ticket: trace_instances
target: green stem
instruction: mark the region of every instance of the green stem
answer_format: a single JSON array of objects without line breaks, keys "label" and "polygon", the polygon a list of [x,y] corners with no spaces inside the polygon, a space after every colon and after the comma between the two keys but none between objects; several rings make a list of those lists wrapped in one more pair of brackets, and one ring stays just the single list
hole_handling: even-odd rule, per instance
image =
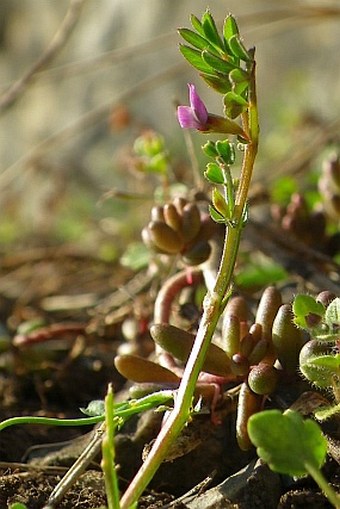
[{"label": "green stem", "polygon": [[230,294],[234,269],[243,226],[243,220],[252,173],[258,145],[258,118],[255,85],[255,67],[253,64],[249,92],[249,108],[243,119],[244,128],[249,135],[250,142],[246,145],[241,173],[240,181],[235,200],[235,215],[233,219],[234,226],[226,229],[224,248],[214,289],[212,293],[206,295],[203,307],[203,314],[192,350],[186,365],[185,369],[175,402],[173,410],[163,425],[146,460],[127,489],[121,500],[121,509],[128,509],[135,504],[165,458],[170,447],[190,417],[192,401],[197,379],[202,367],[218,321]]},{"label": "green stem", "polygon": [[305,467],[308,472],[318,485],[325,495],[330,502],[335,508],[340,509],[340,495],[335,492],[331,486],[327,481],[320,470],[309,464],[306,464]]},{"label": "green stem", "polygon": [[69,419],[51,418],[32,416],[27,416],[13,417],[5,420],[0,423],[0,432],[7,427],[15,425],[29,424],[33,424],[49,426],[72,426],[93,425],[103,421],[106,416],[102,415],[98,416],[79,418]]},{"label": "green stem", "polygon": [[108,508],[109,509],[120,509],[118,480],[115,465],[115,454],[114,439],[116,424],[114,420],[114,405],[112,385],[110,383],[105,400],[105,415],[106,433],[102,441],[102,458],[101,465],[104,476]]}]

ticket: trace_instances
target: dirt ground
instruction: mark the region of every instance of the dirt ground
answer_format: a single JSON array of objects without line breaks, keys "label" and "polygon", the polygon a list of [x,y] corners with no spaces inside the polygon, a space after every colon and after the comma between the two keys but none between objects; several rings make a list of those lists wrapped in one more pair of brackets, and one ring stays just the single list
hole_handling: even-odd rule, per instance
[{"label": "dirt ground", "polygon": [[[62,247],[58,249],[34,248],[3,257],[0,279],[0,295],[2,331],[0,420],[13,416],[31,415],[61,417],[81,417],[80,407],[84,407],[92,400],[104,398],[109,381],[113,384],[117,398],[126,396],[125,381],[114,368],[113,360],[117,352],[126,341],[122,332],[122,323],[131,317],[150,321],[153,295],[147,276],[143,274],[136,275],[121,267],[107,264]],[[254,451],[240,452],[235,440],[235,410],[226,400],[218,409],[222,424],[213,425],[208,413],[196,416],[177,443],[171,459],[163,464],[140,503],[140,507],[149,509],[159,507],[193,508],[228,507],[247,509],[263,507],[284,509],[305,507],[324,508],[331,506],[308,478],[296,481],[271,473],[266,466],[257,464]],[[91,429],[75,427],[51,427],[32,425],[19,425],[0,431],[0,507],[7,507],[14,502],[23,502],[31,509],[41,509],[55,486],[81,453],[91,436]],[[150,412],[139,418],[131,419],[116,437],[118,471],[122,489],[126,486],[142,462],[143,448],[154,439],[161,425],[162,415]],[[100,457],[96,457],[82,476],[68,491],[57,507],[65,509],[84,508],[94,509],[106,505],[105,490],[100,465]],[[339,486],[338,422],[333,422],[331,432],[334,439],[331,457],[325,468],[327,479]],[[18,342],[18,327],[22,322],[33,323],[39,319],[45,324],[39,337],[20,329],[21,338]],[[138,335],[138,346],[145,356],[153,347],[146,327]],[[121,288],[135,288],[135,298]]]}]

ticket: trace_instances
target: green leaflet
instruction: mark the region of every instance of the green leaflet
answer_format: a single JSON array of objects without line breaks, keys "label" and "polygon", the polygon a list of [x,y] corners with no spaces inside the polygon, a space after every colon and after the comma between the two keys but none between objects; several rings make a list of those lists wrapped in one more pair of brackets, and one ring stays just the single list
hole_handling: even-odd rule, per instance
[{"label": "green leaflet", "polygon": [[256,414],[250,417],[248,424],[248,431],[251,440],[257,448],[257,453],[269,466],[274,471],[299,477],[308,473],[308,466],[312,465],[315,469],[319,469],[325,462],[327,450],[327,442],[321,431],[317,423],[309,419],[304,420],[299,413],[289,410],[282,414],[279,410],[267,410]]},{"label": "green leaflet", "polygon": [[212,68],[202,59],[201,52],[190,47],[182,44],[180,44],[179,48],[181,53],[188,62],[195,68],[199,71],[205,73],[205,74],[209,74],[213,72]]},{"label": "green leaflet", "polygon": [[250,62],[252,60],[251,56],[245,47],[241,40],[239,35],[233,35],[228,41],[229,48],[233,55],[238,58],[246,62]]},{"label": "green leaflet", "polygon": [[203,49],[202,54],[202,59],[212,68],[216,71],[224,75],[228,75],[229,72],[235,69],[235,66],[231,63],[226,60],[225,60],[214,55],[208,51]]}]

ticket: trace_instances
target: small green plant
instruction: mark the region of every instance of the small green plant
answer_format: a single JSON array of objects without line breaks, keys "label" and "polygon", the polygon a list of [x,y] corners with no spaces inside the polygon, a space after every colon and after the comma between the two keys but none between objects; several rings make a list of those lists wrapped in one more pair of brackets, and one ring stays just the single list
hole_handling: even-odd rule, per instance
[{"label": "small green plant", "polygon": [[[299,477],[309,474],[316,482],[336,509],[340,507],[340,497],[327,482],[320,470],[326,460],[327,450],[327,441],[317,423],[311,419],[303,420],[300,414],[291,410],[282,413],[277,410],[268,410],[254,414],[249,419],[247,427],[250,439],[257,448],[258,455],[266,462],[272,470],[293,476]],[[340,299],[325,290],[315,298],[309,295],[296,295],[292,307],[294,315],[293,320],[296,326],[309,334],[310,338],[302,347],[299,354],[299,368],[304,377],[312,384],[321,389],[332,390],[335,402],[313,412],[318,421],[329,418],[340,411],[339,385],[340,367],[340,355],[338,350],[340,327]]]},{"label": "small green plant", "polygon": [[[210,212],[212,219],[225,227],[224,247],[216,278],[204,299],[202,316],[192,349],[187,361],[179,387],[173,410],[164,424],[143,466],[131,483],[121,500],[121,509],[127,509],[136,502],[166,456],[171,445],[187,422],[191,412],[192,402],[199,374],[202,368],[219,319],[231,295],[233,274],[241,236],[247,217],[247,198],[257,151],[259,131],[255,81],[255,62],[253,49],[247,50],[242,42],[237,24],[233,16],[229,15],[225,21],[222,34],[219,33],[211,13],[207,10],[200,20],[192,15],[191,20],[193,30],[185,28],[178,30],[186,44],[181,45],[182,54],[194,68],[198,70],[204,81],[217,92],[223,95],[224,116],[210,113],[198,93],[194,84],[189,84],[189,106],[178,106],[178,119],[182,128],[194,129],[204,133],[221,133],[228,136],[227,139],[209,143],[204,150],[213,160],[207,168],[204,175],[213,186]],[[235,143],[229,137],[237,137],[237,146],[241,145],[242,162],[240,175],[238,179],[233,176],[230,167],[234,162]]]},{"label": "small green plant", "polygon": [[333,393],[334,403],[315,412],[316,419],[325,420],[335,414],[340,412],[340,392],[339,388],[340,380],[340,355],[339,348],[340,326],[340,298],[337,298],[328,292],[324,292],[315,299],[311,296],[307,295],[299,295],[295,298],[293,308],[295,319],[295,324],[309,333],[310,339],[301,350],[299,358],[299,366],[302,374],[313,385],[321,389],[325,389]]},{"label": "small green plant", "polygon": [[[180,46],[181,54],[199,73],[204,82],[222,97],[223,114],[210,113],[193,83],[188,84],[189,104],[177,107],[177,118],[182,129],[193,129],[202,134],[220,135],[218,140],[209,140],[201,147],[209,161],[201,175],[210,185],[210,199],[201,191],[194,196],[188,192],[185,197],[173,197],[170,188],[168,154],[162,137],[150,131],[137,139],[134,148],[136,169],[158,175],[162,184],[161,194],[151,212],[150,221],[142,231],[142,239],[154,256],[170,262],[166,267],[176,268],[176,273],[162,283],[154,305],[154,323],[150,329],[158,355],[156,362],[133,355],[118,355],[114,361],[119,372],[138,385],[133,387],[135,394],[129,401],[114,404],[111,386],[104,401],[93,401],[84,412],[85,418],[64,420],[39,417],[19,417],[0,422],[0,431],[8,426],[23,423],[67,426],[101,424],[98,435],[52,493],[46,507],[54,507],[70,484],[78,476],[98,450],[98,442],[102,447],[102,463],[109,509],[133,509],[176,439],[195,411],[199,411],[203,399],[208,400],[213,422],[217,422],[216,406],[223,398],[223,386],[230,383],[232,390],[239,393],[237,409],[236,436],[241,449],[248,450],[254,442],[260,455],[274,470],[299,476],[310,473],[334,504],[339,500],[318,472],[325,460],[326,450],[325,440],[316,424],[290,411],[283,414],[277,411],[260,412],[269,396],[275,393],[277,386],[297,380],[298,364],[303,375],[320,388],[333,389],[335,401],[331,412],[340,411],[340,355],[338,351],[340,312],[340,300],[323,297],[297,296],[293,305],[283,304],[280,292],[273,286],[265,288],[252,321],[245,299],[233,295],[235,276],[235,266],[242,234],[249,218],[248,195],[258,148],[259,135],[254,48],[246,49],[233,15],[227,16],[220,34],[208,9],[200,19],[191,15],[192,29],[182,28],[178,31],[184,41]],[[114,435],[131,416],[149,409],[163,410],[164,405],[173,405],[143,465],[121,498],[115,468]],[[199,306],[200,318],[191,332],[171,323],[173,304],[182,291],[201,289],[204,283],[206,293]],[[46,328],[34,335],[20,337],[26,346],[40,338],[53,337],[53,330]],[[305,218],[304,203],[297,199],[291,215],[295,219]],[[212,269],[211,255],[216,244],[223,247]],[[141,256],[135,251],[127,254],[127,263],[131,267],[133,259]],[[142,265],[150,260],[143,249]],[[150,391],[145,396],[136,395],[137,391]],[[303,329],[311,338],[307,344]],[[17,337],[16,346],[24,344]],[[240,161],[240,172],[234,170]]]},{"label": "small green plant", "polygon": [[308,474],[313,478],[335,508],[340,508],[340,497],[327,482],[320,470],[326,460],[327,450],[327,442],[318,424],[310,419],[303,420],[300,414],[289,409],[282,414],[279,410],[268,410],[253,415],[248,421],[248,433],[253,443],[257,448],[257,453],[269,466],[273,470],[280,473],[298,477]]}]

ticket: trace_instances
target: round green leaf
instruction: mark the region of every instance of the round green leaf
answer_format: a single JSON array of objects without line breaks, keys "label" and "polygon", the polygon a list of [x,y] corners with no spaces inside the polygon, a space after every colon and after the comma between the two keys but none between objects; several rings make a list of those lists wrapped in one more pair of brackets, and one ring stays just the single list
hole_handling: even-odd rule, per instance
[{"label": "round green leaf", "polygon": [[211,182],[211,183],[218,184],[223,184],[224,180],[223,173],[220,167],[215,163],[208,163],[206,169],[204,173],[205,178]]},{"label": "round green leaf", "polygon": [[318,424],[310,419],[303,420],[299,413],[289,410],[282,414],[279,410],[269,410],[252,415],[248,423],[248,432],[251,440],[257,448],[257,453],[269,466],[274,471],[295,476],[302,476],[308,473],[309,465],[316,469],[320,469],[325,460],[327,451],[327,443]]},{"label": "round green leaf", "polygon": [[303,328],[308,329],[309,327],[307,321],[308,315],[317,315],[321,317],[324,315],[325,309],[323,305],[315,300],[312,296],[300,294],[295,297],[293,304],[293,312],[295,316],[294,320],[295,324]]}]

